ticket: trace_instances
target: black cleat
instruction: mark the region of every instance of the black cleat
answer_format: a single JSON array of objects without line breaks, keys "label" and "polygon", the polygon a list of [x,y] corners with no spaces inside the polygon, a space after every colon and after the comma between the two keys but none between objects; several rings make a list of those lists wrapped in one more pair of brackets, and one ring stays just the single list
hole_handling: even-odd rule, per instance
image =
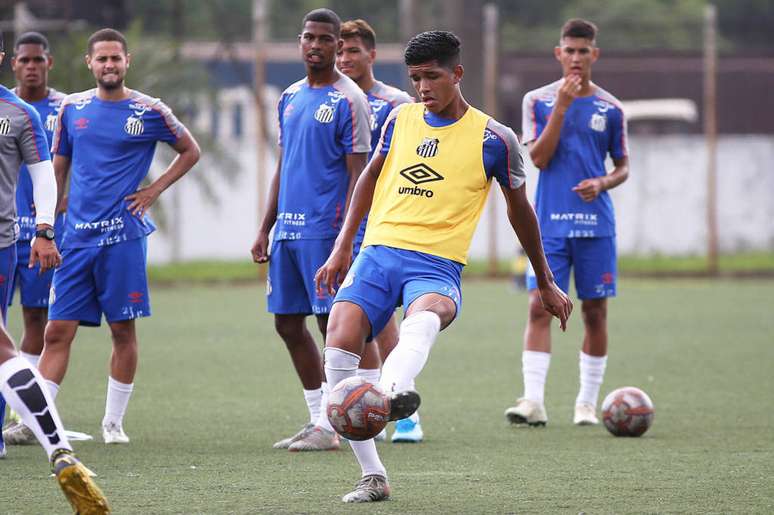
[{"label": "black cleat", "polygon": [[408,390],[397,393],[390,394],[390,408],[389,421],[395,421],[407,418],[415,412],[416,412],[420,405],[421,399],[418,393],[412,390]]}]

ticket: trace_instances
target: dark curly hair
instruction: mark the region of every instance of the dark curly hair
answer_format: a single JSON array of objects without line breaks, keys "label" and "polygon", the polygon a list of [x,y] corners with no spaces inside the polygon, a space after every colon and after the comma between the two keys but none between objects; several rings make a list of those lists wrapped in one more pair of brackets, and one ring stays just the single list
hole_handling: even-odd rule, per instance
[{"label": "dark curly hair", "polygon": [[459,39],[455,34],[445,31],[427,31],[414,36],[408,43],[404,52],[404,58],[405,64],[409,66],[422,64],[432,61],[436,61],[441,66],[453,69],[460,61],[460,51],[461,43]]},{"label": "dark curly hair", "polygon": [[313,22],[328,23],[333,25],[334,30],[333,32],[338,36],[340,32],[341,21],[338,15],[332,10],[325,8],[320,8],[311,11],[305,15],[302,21],[302,26],[306,24],[309,21]]}]

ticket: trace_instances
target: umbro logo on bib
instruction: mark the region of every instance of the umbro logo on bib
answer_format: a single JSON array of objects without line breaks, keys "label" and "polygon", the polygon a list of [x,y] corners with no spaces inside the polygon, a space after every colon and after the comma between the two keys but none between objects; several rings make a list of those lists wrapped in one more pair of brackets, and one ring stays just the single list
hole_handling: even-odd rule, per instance
[{"label": "umbro logo on bib", "polygon": [[11,132],[11,121],[10,117],[2,117],[0,120],[0,136],[8,136]]},{"label": "umbro logo on bib", "polygon": [[333,121],[334,113],[333,107],[324,103],[319,106],[317,110],[314,114],[314,118],[321,123],[330,123]]},{"label": "umbro logo on bib", "polygon": [[439,140],[436,138],[431,138],[425,137],[422,143],[418,146],[416,150],[417,154],[421,157],[433,157],[437,155],[438,151]]}]

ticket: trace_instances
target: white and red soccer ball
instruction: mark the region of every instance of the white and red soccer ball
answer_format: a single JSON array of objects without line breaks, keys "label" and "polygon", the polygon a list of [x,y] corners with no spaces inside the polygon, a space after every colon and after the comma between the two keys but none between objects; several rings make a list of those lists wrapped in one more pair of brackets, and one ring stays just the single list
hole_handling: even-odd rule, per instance
[{"label": "white and red soccer ball", "polygon": [[360,441],[373,438],[383,430],[389,420],[390,410],[390,400],[379,387],[368,382],[357,375],[340,381],[330,392],[327,408],[328,419],[335,431],[346,439]]},{"label": "white and red soccer ball", "polygon": [[652,401],[646,393],[635,387],[624,387],[615,390],[608,394],[603,401],[602,406],[603,422],[608,431],[616,436],[638,437],[645,433],[651,425],[654,417],[654,407]]}]

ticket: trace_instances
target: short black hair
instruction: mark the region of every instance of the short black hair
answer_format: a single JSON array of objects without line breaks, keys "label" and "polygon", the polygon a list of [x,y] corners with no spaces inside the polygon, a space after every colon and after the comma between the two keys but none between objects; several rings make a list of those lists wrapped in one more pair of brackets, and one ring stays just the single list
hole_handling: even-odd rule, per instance
[{"label": "short black hair", "polygon": [[338,37],[340,33],[341,21],[338,15],[332,10],[325,8],[320,8],[311,11],[305,15],[302,21],[302,26],[306,24],[307,21],[333,24],[334,32]]},{"label": "short black hair", "polygon": [[112,41],[120,42],[125,53],[129,52],[125,36],[120,32],[111,28],[104,28],[95,32],[89,37],[87,46],[89,55],[92,54],[95,44],[99,42]]},{"label": "short black hair", "polygon": [[410,39],[404,52],[404,61],[407,66],[423,64],[435,60],[439,65],[452,69],[460,62],[460,51],[461,43],[458,37],[453,33],[446,31],[428,31],[419,34]]},{"label": "short black hair", "polygon": [[30,31],[32,32],[26,32],[20,35],[16,40],[14,44],[14,50],[18,50],[19,47],[24,44],[29,44],[38,45],[42,46],[45,51],[49,51],[49,43],[46,37],[42,34],[38,32]]},{"label": "short black hair", "polygon": [[593,43],[595,41],[598,30],[595,24],[587,20],[576,18],[568,20],[568,21],[562,26],[560,40],[566,37],[587,39]]}]

